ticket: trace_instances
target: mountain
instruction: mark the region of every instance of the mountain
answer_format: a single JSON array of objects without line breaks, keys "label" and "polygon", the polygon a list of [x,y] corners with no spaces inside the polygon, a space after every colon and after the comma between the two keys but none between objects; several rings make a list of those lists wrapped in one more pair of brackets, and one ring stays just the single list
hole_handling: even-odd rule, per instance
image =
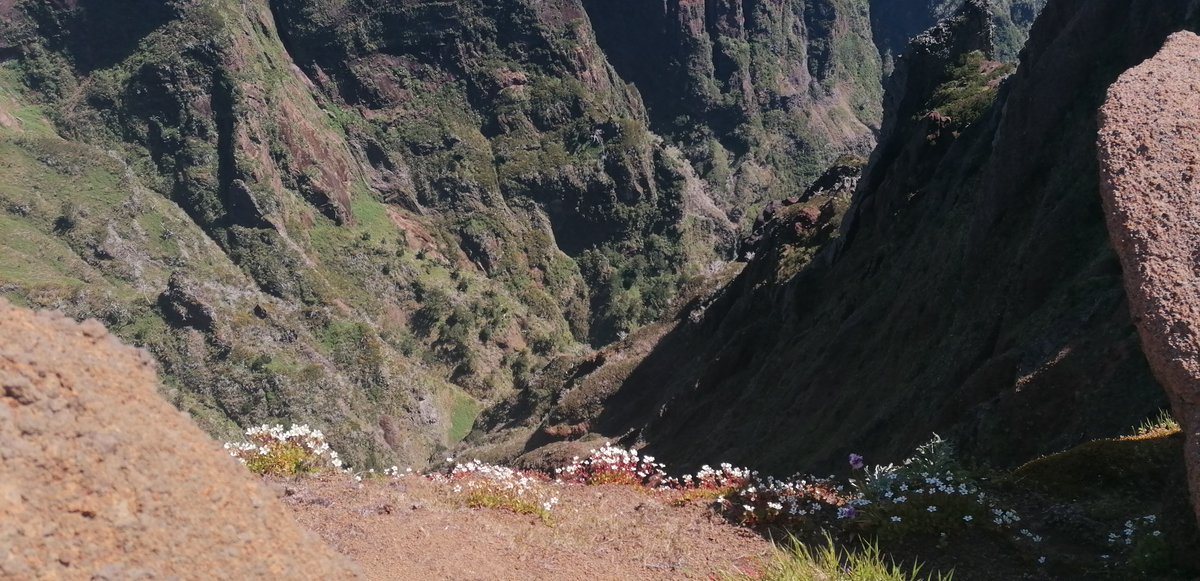
[{"label": "mountain", "polygon": [[776,472],[841,464],[852,451],[887,463],[937,432],[956,441],[967,456],[980,463],[1006,467],[1095,438],[1116,436],[1168,404],[1142,353],[1100,206],[1096,113],[1118,75],[1156,53],[1170,33],[1198,26],[1194,2],[1080,2],[1064,0],[1047,5],[1016,68],[994,60],[996,34],[988,2],[968,2],[950,18],[913,40],[888,89],[881,139],[859,179],[852,164],[831,172],[827,186],[763,212],[758,243],[743,270],[681,306],[675,317],[591,358],[566,361],[545,378],[541,399],[526,397],[481,420],[483,429],[469,440],[480,453],[500,457],[524,456],[526,463],[582,437],[609,437],[687,466],[719,458]]},{"label": "mountain", "polygon": [[94,0],[0,1],[0,222],[0,293],[23,306],[61,309],[75,319],[94,317],[160,360],[166,396],[216,436],[231,437],[250,424],[296,420],[325,426],[333,444],[357,465],[421,464],[466,435],[480,409],[539,389],[544,368],[565,357],[586,357],[664,316],[737,254],[740,236],[772,201],[796,196],[839,155],[867,155],[881,123],[882,63],[867,0],[668,2],[659,8],[635,2],[367,0],[136,0],[115,5]]}]

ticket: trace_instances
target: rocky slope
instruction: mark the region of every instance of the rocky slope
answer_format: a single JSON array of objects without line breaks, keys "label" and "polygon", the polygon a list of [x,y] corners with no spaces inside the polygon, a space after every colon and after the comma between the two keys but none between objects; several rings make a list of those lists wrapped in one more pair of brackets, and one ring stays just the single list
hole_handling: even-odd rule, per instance
[{"label": "rocky slope", "polygon": [[[663,579],[760,578],[780,556],[768,537],[738,525],[742,508],[721,511],[710,504],[716,489],[644,487],[629,480],[552,483],[548,476],[504,473],[500,468],[432,475],[328,472],[259,482],[154,392],[154,366],[148,354],[121,346],[96,320],[76,324],[56,314],[35,315],[0,302],[0,433],[7,443],[0,455],[0,469],[19,476],[0,482],[0,575],[6,579],[195,578],[216,571],[233,576],[338,579],[356,579],[354,567],[333,556],[330,548],[353,560],[368,579],[444,578],[449,579]],[[1183,437],[1177,429],[1090,444],[1025,465],[996,489],[1001,506],[1015,506],[1025,518],[1019,524],[1047,537],[1044,547],[992,527],[958,526],[937,537],[918,525],[908,543],[888,535],[883,558],[907,570],[915,561],[927,572],[955,570],[955,577],[975,581],[1022,578],[1061,579],[1194,579],[1195,528],[1184,508],[1183,468],[1177,461]],[[537,478],[526,499],[554,498],[553,509],[538,515],[509,502],[481,506],[470,496],[482,482],[515,482],[528,476]],[[1115,550],[1103,533],[1119,529],[1127,514],[1162,516],[1136,519],[1154,526],[1141,531],[1136,549]],[[856,536],[868,522],[839,521],[838,542],[858,548]],[[805,570],[844,571],[844,561],[806,562]],[[818,548],[831,539],[810,528],[802,539]],[[297,528],[297,523],[325,539],[327,547]],[[1151,546],[1141,542],[1161,533],[1166,540]]]},{"label": "rocky slope", "polygon": [[155,368],[148,354],[123,346],[94,319],[79,325],[56,314],[32,314],[0,299],[0,435],[6,442],[0,463],[0,579],[85,579],[194,578],[203,571],[233,578],[359,579],[353,567],[301,528],[264,485],[155,392]]},{"label": "rocky slope", "polygon": [[1200,129],[1200,95],[1196,91],[1200,78],[1196,73],[1200,58],[1200,37],[1187,31],[1172,35],[1158,55],[1126,73],[1111,88],[1101,113],[1100,150],[1102,192],[1111,236],[1123,266],[1131,309],[1153,372],[1166,389],[1187,440],[1185,451],[1194,506],[1200,518],[1200,369],[1200,345],[1197,341],[1200,319],[1196,316],[1198,279],[1195,268],[1198,210],[1196,206],[1196,173],[1200,166],[1200,153],[1195,138]]},{"label": "rocky slope", "polygon": [[[1101,212],[1096,155],[1096,113],[1116,76],[1155,53],[1170,32],[1196,26],[1192,4],[1181,0],[1147,7],[1137,2],[1051,2],[1038,20],[1021,63],[1014,73],[987,58],[987,5],[975,2],[960,10],[958,18],[917,39],[888,96],[890,118],[835,241],[826,245],[798,274],[771,255],[756,255],[737,278],[708,300],[687,304],[683,315],[641,356],[622,360],[617,384],[596,394],[584,430],[649,445],[648,451],[676,462],[703,462],[697,450],[773,470],[841,463],[850,451],[890,460],[935,432],[952,437],[977,461],[1008,466],[1089,439],[1122,433],[1167,403],[1141,351]],[[583,385],[616,375],[613,356],[563,372],[570,381],[548,401],[567,402]],[[552,428],[554,417],[535,415],[533,423]]]}]

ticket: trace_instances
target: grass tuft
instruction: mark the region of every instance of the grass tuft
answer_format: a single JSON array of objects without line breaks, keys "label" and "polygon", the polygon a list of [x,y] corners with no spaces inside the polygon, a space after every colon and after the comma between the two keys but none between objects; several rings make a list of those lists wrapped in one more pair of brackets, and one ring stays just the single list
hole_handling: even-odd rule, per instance
[{"label": "grass tuft", "polygon": [[1151,439],[1169,436],[1181,432],[1181,427],[1168,410],[1163,409],[1159,411],[1158,415],[1152,418],[1148,418],[1141,423],[1137,428],[1134,434],[1126,437],[1126,439]]},{"label": "grass tuft", "polygon": [[767,564],[765,571],[755,577],[743,576],[730,577],[731,581],[754,580],[761,581],[951,581],[951,575],[922,576],[920,566],[916,565],[907,570],[891,561],[885,559],[876,543],[865,544],[858,552],[839,549],[828,535],[825,544],[818,547],[811,547],[802,543],[794,537],[789,537],[786,548],[779,549],[771,562]]}]

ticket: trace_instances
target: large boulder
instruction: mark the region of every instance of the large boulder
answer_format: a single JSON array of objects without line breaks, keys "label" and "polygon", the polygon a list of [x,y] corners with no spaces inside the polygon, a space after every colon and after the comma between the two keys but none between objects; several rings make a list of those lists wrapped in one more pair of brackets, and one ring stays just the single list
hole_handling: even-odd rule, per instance
[{"label": "large boulder", "polygon": [[359,574],[323,543],[302,529],[266,487],[196,426],[157,394],[153,360],[144,352],[124,346],[95,321],[78,324],[59,315],[24,311],[0,299],[0,468],[0,579],[354,579]]},{"label": "large boulder", "polygon": [[1099,149],[1103,198],[1110,234],[1123,266],[1125,285],[1144,351],[1154,373],[1169,395],[1176,417],[1186,434],[1186,459],[1193,503],[1200,520],[1200,37],[1187,31],[1172,35],[1157,55],[1125,73],[1111,88],[1100,114]]}]

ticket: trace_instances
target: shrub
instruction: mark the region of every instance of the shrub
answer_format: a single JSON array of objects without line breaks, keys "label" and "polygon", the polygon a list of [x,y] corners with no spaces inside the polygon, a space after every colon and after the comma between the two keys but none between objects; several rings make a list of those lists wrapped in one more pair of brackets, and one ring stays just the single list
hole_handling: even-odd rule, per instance
[{"label": "shrub", "polygon": [[763,478],[752,472],[745,485],[718,499],[718,503],[729,519],[741,525],[751,527],[776,526],[812,532],[830,528],[839,520],[854,518],[857,514],[858,499],[847,493],[845,487],[829,479],[796,476],[786,479],[777,479],[770,476]]},{"label": "shrub", "polygon": [[987,63],[984,53],[977,51],[963,56],[959,63],[948,70],[948,80],[937,88],[928,106],[928,112],[936,111],[950,120],[953,128],[961,128],[971,124],[983,115],[993,103],[1000,81],[1013,72],[1014,66],[997,63]]},{"label": "shrub", "polygon": [[237,458],[255,474],[277,476],[294,476],[313,473],[328,469],[341,469],[342,463],[337,453],[329,448],[321,431],[312,429],[307,425],[294,425],[285,431],[282,425],[265,425],[248,428],[245,433],[247,441],[240,443],[226,443],[224,447],[233,457]]},{"label": "shrub", "polygon": [[486,464],[476,460],[463,464],[456,464],[447,478],[453,485],[453,491],[463,496],[467,505],[473,508],[487,508],[508,510],[518,514],[535,515],[545,521],[549,520],[551,510],[560,502],[544,484],[547,479],[542,474],[518,471],[507,467]]},{"label": "shrub", "polygon": [[967,475],[955,459],[953,447],[935,433],[933,439],[920,447],[901,465],[876,466],[870,469],[862,468],[863,479],[851,481],[859,490],[862,496],[862,505],[870,508],[863,511],[863,522],[869,526],[878,527],[881,533],[890,536],[895,533],[924,532],[936,533],[974,524],[984,524],[990,519],[995,526],[1013,525],[1021,519],[1015,512],[997,509]]},{"label": "shrub", "polygon": [[860,497],[853,503],[857,508],[854,526],[875,532],[882,539],[902,538],[910,534],[943,534],[968,527],[978,527],[1002,534],[1012,534],[1016,541],[1036,546],[1042,542],[1042,537],[1019,525],[1022,519],[1016,511],[1001,506],[997,500],[981,490],[959,463],[949,442],[934,434],[933,439],[920,447],[899,466],[891,465],[859,469],[863,474],[862,480],[850,480],[859,489]]}]

